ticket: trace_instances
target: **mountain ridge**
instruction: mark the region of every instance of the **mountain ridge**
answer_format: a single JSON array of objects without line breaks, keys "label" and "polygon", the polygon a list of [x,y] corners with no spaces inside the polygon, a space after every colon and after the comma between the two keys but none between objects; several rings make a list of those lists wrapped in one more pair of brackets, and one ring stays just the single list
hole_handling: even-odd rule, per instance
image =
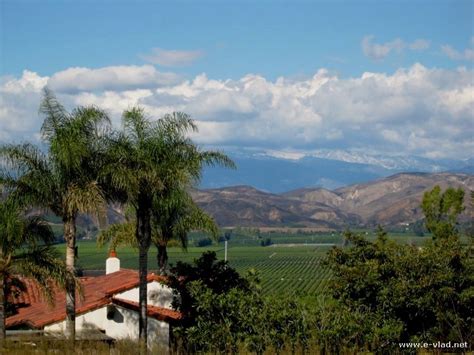
[{"label": "mountain ridge", "polygon": [[192,195],[197,204],[214,217],[219,225],[223,227],[237,226],[260,227],[290,226],[335,229],[347,227],[368,227],[380,224],[392,226],[414,223],[422,218],[420,205],[423,193],[436,185],[440,185],[443,189],[449,187],[464,187],[467,207],[460,219],[465,222],[474,217],[473,206],[468,197],[474,189],[474,176],[469,174],[437,173],[410,173],[398,173],[391,176],[364,183],[356,184],[332,190],[319,187],[313,188],[301,188],[278,194],[262,191],[251,186],[243,185],[211,189],[193,190]]},{"label": "mountain ridge", "polygon": [[436,160],[414,156],[395,156],[348,151],[326,151],[322,150],[307,153],[270,151],[231,151],[227,153],[235,162],[238,169],[232,170],[216,167],[205,169],[200,188],[215,188],[224,186],[251,185],[261,190],[277,193],[282,193],[302,187],[323,187],[331,190],[353,184],[390,176],[397,173],[410,172],[419,172],[436,173],[443,172],[466,173],[470,174],[474,173],[474,159],[459,160],[447,159]]}]

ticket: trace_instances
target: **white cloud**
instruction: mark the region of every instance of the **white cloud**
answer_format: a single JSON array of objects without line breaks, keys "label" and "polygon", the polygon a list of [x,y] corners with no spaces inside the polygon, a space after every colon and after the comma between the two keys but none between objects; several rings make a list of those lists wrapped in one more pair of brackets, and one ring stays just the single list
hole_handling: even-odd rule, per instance
[{"label": "white cloud", "polygon": [[474,61],[474,36],[472,36],[470,42],[470,47],[466,48],[462,51],[459,51],[453,48],[452,46],[448,45],[442,45],[441,48],[442,52],[451,59],[453,60],[470,61]]},{"label": "white cloud", "polygon": [[428,49],[430,47],[430,43],[428,40],[422,39],[418,39],[408,45],[409,48],[413,50],[417,50],[419,51]]},{"label": "white cloud", "polygon": [[403,47],[403,42],[398,38],[392,41],[381,44],[373,43],[374,35],[366,36],[362,39],[361,45],[364,55],[371,58],[375,60],[379,60],[385,58],[390,52],[394,50],[400,52]]},{"label": "white cloud", "polygon": [[167,50],[160,48],[153,48],[151,54],[143,55],[142,54],[141,58],[150,63],[159,65],[172,67],[175,66],[182,66],[189,65],[204,55],[204,52],[200,50],[185,51],[181,50]]},{"label": "white cloud", "polygon": [[147,88],[173,84],[177,82],[178,78],[177,74],[160,72],[154,67],[150,65],[145,65],[141,66],[112,66],[95,69],[76,67],[71,68],[55,73],[50,79],[48,84],[54,91],[63,92],[94,91],[113,90],[125,90],[137,88]]},{"label": "white cloud", "polygon": [[368,35],[363,38],[361,42],[362,52],[363,50],[364,55],[374,60],[382,60],[392,52],[400,53],[407,48],[411,50],[420,51],[428,49],[430,45],[430,42],[424,39],[417,39],[410,43],[406,42],[399,38],[397,38],[391,41],[383,43],[373,43],[374,37],[373,35]]},{"label": "white cloud", "polygon": [[13,139],[22,141],[27,140],[38,141],[38,135],[33,133],[38,131],[42,121],[38,116],[38,110],[41,92],[48,81],[48,77],[42,77],[31,71],[25,70],[19,79],[10,78],[0,81],[0,142],[5,142],[12,141]]},{"label": "white cloud", "polygon": [[[90,70],[88,80],[80,77],[81,91],[56,91],[60,99],[68,107],[93,104],[104,108],[109,112],[115,124],[119,125],[121,112],[132,105],[141,104],[153,118],[175,110],[190,113],[196,120],[201,131],[192,137],[201,144],[255,147],[276,151],[309,150],[327,148],[356,149],[384,153],[414,154],[430,157],[470,158],[473,150],[474,72],[465,68],[451,70],[433,69],[416,64],[408,68],[398,70],[392,74],[367,72],[358,77],[344,78],[321,68],[313,77],[301,79],[278,78],[273,82],[259,75],[249,74],[237,80],[215,80],[201,74],[192,79],[163,86],[161,82],[144,80],[140,71],[123,67],[125,72],[115,77],[99,76],[95,78],[91,73],[103,73],[100,69]],[[34,139],[41,124],[37,111],[40,99],[41,88],[53,80],[25,70],[21,77],[4,80],[0,87],[3,102],[0,111],[0,141]],[[108,90],[99,90],[97,82]],[[134,85],[123,85],[125,81]]]}]

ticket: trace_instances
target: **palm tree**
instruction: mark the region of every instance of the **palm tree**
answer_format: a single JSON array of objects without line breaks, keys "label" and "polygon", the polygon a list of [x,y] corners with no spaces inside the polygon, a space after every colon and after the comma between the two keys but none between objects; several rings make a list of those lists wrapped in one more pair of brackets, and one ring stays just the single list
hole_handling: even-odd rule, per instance
[{"label": "palm tree", "polygon": [[188,240],[188,233],[193,230],[198,230],[208,232],[216,239],[219,232],[217,226],[212,218],[196,205],[187,191],[183,189],[170,189],[162,193],[160,197],[154,200],[152,216],[153,224],[153,242],[157,249],[157,262],[160,275],[166,274],[168,258],[167,251],[167,246],[170,240],[178,240],[183,249],[187,250]]},{"label": "palm tree", "polygon": [[[153,200],[151,227],[152,229],[152,242],[157,250],[157,264],[160,275],[166,274],[168,257],[167,252],[167,247],[170,240],[178,240],[185,251],[187,249],[188,241],[188,234],[190,231],[197,230],[210,233],[215,239],[218,234],[218,229],[213,219],[195,204],[188,192],[181,189],[177,189],[166,193],[160,193],[160,197]],[[112,225],[107,229],[100,232],[97,241],[98,246],[101,247],[108,243],[110,250],[114,250],[120,245],[125,245],[134,247],[138,247],[136,239],[134,235],[135,222],[133,217],[127,215],[125,223]]]},{"label": "palm tree", "polygon": [[103,185],[108,191],[109,196],[113,196],[117,201],[126,202],[133,207],[135,214],[135,236],[139,251],[139,336],[141,345],[145,347],[147,339],[147,284],[146,280],[147,272],[148,251],[152,240],[152,221],[153,199],[158,197],[165,187],[174,184],[182,184],[199,179],[203,165],[210,165],[217,164],[232,165],[231,161],[224,155],[214,152],[201,152],[186,135],[190,131],[197,131],[196,126],[190,117],[183,113],[177,113],[169,114],[158,120],[152,121],[147,118],[143,109],[137,107],[124,111],[123,118],[123,131],[115,133],[108,146],[108,163],[107,171],[102,181]]},{"label": "palm tree", "polygon": [[10,198],[0,203],[0,341],[5,340],[5,325],[7,296],[10,292],[10,286],[14,285],[21,289],[22,283],[18,276],[29,277],[37,281],[45,294],[51,299],[50,288],[52,280],[64,287],[67,279],[74,279],[68,273],[63,262],[59,260],[57,250],[50,245],[55,239],[49,226],[44,220],[37,216],[25,217],[17,201]]},{"label": "palm tree", "polygon": [[[101,141],[109,124],[109,120],[106,114],[96,107],[79,107],[68,113],[49,90],[45,89],[40,111],[45,117],[41,130],[43,139],[48,145],[49,150],[46,154],[32,144],[6,145],[0,148],[0,156],[4,162],[4,168],[0,176],[0,182],[9,187],[14,188],[13,197],[23,201],[25,205],[46,207],[56,215],[62,218],[64,229],[64,238],[66,242],[66,267],[70,274],[75,274],[76,234],[76,219],[79,213],[96,213],[101,216],[105,214],[105,198],[97,181],[103,145]],[[73,341],[75,337],[75,281],[67,279],[66,296],[66,335]]]}]

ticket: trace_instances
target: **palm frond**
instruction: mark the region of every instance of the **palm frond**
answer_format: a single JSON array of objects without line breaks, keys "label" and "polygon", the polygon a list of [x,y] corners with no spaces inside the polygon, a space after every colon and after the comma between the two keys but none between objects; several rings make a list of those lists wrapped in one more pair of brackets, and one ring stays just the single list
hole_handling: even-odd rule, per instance
[{"label": "palm frond", "polygon": [[165,114],[162,118],[156,121],[155,129],[161,134],[166,137],[172,138],[177,137],[181,137],[190,132],[197,132],[198,130],[197,126],[192,118],[188,114],[181,112],[174,112],[170,114]]},{"label": "palm frond", "polygon": [[76,108],[72,111],[72,115],[75,119],[75,125],[77,130],[87,137],[96,138],[103,136],[109,132],[110,128],[111,122],[109,117],[105,111],[95,106],[88,106],[86,107],[80,107]]},{"label": "palm frond", "polygon": [[50,170],[46,156],[35,146],[26,142],[25,144],[17,145],[8,144],[0,147],[0,157],[2,160],[4,169],[7,170],[14,171],[17,176],[31,170],[40,172]]},{"label": "palm frond", "polygon": [[65,288],[67,280],[74,279],[75,283],[80,287],[77,279],[69,272],[67,270],[65,263],[59,259],[59,256],[56,250],[50,246],[46,245],[47,246],[35,246],[21,253],[14,255],[13,260],[16,273],[23,275],[25,277],[29,277],[33,279],[38,283],[48,300],[52,303],[52,282],[56,283],[60,288]]},{"label": "palm frond", "polygon": [[138,247],[135,235],[135,221],[119,224],[115,224],[110,226],[106,229],[100,232],[97,238],[97,246],[101,248],[107,244],[109,244],[109,250],[115,250],[119,246],[130,246],[135,248]]},{"label": "palm frond", "polygon": [[34,245],[41,244],[51,244],[55,242],[55,236],[49,224],[42,217],[38,216],[32,216],[25,219],[25,224],[24,233],[25,237],[23,243],[30,243]]},{"label": "palm frond", "polygon": [[236,164],[228,156],[221,152],[215,151],[204,151],[200,153],[201,162],[202,161],[204,165],[209,166],[221,166],[227,168],[236,169]]},{"label": "palm frond", "polygon": [[127,110],[125,110],[122,116],[122,120],[125,134],[135,142],[139,142],[144,140],[148,136],[149,132],[150,123],[146,116],[143,108],[137,106]]},{"label": "palm frond", "polygon": [[50,294],[50,283],[53,279],[60,286],[65,286],[65,280],[74,276],[67,273],[64,262],[60,261],[57,250],[50,245],[54,240],[54,236],[48,224],[38,216],[34,216],[26,218],[23,214],[23,211],[17,200],[10,195],[6,200],[0,202],[0,271],[4,277],[11,279],[19,275],[23,277],[30,277],[37,281],[42,288],[46,295]]},{"label": "palm frond", "polygon": [[70,118],[69,113],[65,109],[59,102],[51,90],[47,86],[43,90],[43,99],[40,106],[39,113],[45,116],[45,118],[41,130],[44,139],[49,140],[53,137],[56,133]]},{"label": "palm frond", "polygon": [[63,205],[67,214],[70,215],[74,215],[78,211],[83,213],[96,214],[100,219],[104,219],[106,215],[106,202],[105,197],[100,187],[97,182],[93,181],[84,185],[70,184],[67,191],[63,197]]}]

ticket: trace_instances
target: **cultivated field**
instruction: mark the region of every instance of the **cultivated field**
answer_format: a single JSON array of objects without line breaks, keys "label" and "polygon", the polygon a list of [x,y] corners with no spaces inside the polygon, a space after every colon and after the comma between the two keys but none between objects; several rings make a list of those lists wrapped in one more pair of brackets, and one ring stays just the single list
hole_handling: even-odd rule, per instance
[{"label": "cultivated field", "polygon": [[[342,237],[340,233],[314,234],[289,234],[272,232],[257,236],[246,234],[234,235],[229,242],[228,255],[229,264],[244,276],[251,269],[255,269],[258,273],[263,290],[266,294],[276,294],[288,292],[295,292],[303,296],[313,296],[324,294],[331,273],[322,262],[327,251],[334,245],[341,245]],[[98,249],[94,241],[80,241],[78,245],[78,266],[84,270],[103,270],[105,266],[105,260],[107,256],[107,248]],[[215,251],[219,259],[224,259],[224,243],[203,247],[190,247],[185,251],[178,247],[170,247],[168,251],[170,265],[178,261],[191,262],[207,250]],[[138,256],[136,249],[128,247],[122,247],[117,250],[123,268],[137,268]],[[390,237],[400,243],[412,243],[419,245],[425,242],[430,237],[417,237],[412,235],[396,234]],[[152,245],[149,255],[149,270],[156,270],[156,250]],[[263,247],[259,245],[261,241],[268,238],[272,240],[273,245]],[[190,237],[190,245],[194,244],[203,235],[195,234]],[[374,239],[373,233],[367,232],[367,239]],[[65,245],[59,244],[58,248],[63,254]]]}]

